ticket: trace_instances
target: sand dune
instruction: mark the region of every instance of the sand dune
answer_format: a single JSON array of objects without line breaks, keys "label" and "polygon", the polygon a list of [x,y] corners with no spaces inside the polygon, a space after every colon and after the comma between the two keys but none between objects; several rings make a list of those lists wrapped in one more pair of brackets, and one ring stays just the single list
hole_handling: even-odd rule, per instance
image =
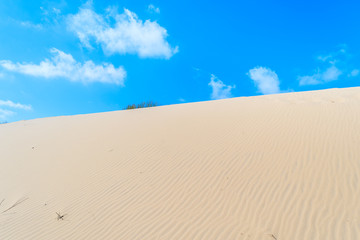
[{"label": "sand dune", "polygon": [[[154,108],[32,120],[0,125],[0,239],[165,239],[275,239],[279,240],[338,239],[360,239],[360,87],[231,99],[160,107]],[[62,220],[57,218],[56,212],[64,216]]]}]

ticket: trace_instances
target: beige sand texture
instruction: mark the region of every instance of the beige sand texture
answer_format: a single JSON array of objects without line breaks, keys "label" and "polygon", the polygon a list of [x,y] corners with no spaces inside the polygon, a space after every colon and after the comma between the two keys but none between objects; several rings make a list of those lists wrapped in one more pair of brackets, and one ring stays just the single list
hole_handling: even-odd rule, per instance
[{"label": "beige sand texture", "polygon": [[[87,239],[142,239],[226,239],[303,240],[360,239],[360,87],[231,99],[124,111],[31,120],[0,125],[0,239]],[[65,216],[58,221],[56,212]]]}]

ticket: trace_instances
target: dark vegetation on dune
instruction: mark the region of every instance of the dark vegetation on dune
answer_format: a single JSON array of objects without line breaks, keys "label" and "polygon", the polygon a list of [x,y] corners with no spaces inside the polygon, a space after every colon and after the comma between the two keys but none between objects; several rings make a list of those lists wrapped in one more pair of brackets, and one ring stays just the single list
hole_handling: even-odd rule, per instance
[{"label": "dark vegetation on dune", "polygon": [[126,107],[122,109],[124,110],[128,110],[133,109],[144,108],[155,107],[159,105],[157,103],[152,101],[147,101],[149,102],[144,102],[137,104],[130,104],[126,106]]}]

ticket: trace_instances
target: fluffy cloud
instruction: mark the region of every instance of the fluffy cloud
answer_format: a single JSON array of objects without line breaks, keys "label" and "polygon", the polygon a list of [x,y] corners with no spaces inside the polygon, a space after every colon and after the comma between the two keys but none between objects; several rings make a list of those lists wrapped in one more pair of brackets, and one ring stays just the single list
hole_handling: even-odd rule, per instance
[{"label": "fluffy cloud", "polygon": [[215,75],[211,74],[211,79],[208,85],[212,88],[211,99],[223,99],[231,97],[231,90],[237,86],[232,86],[224,84],[221,80],[216,77]]},{"label": "fluffy cloud", "polygon": [[147,20],[143,21],[138,18],[136,14],[125,8],[124,13],[120,14],[112,8],[107,15],[102,15],[98,14],[92,9],[91,2],[89,2],[80,8],[77,14],[67,16],[67,21],[68,29],[76,34],[83,45],[88,48],[92,47],[91,41],[101,45],[105,53],[110,55],[115,54],[136,54],[142,58],[163,58],[168,59],[178,52],[178,47],[173,48],[166,40],[168,35],[167,30],[154,21]]},{"label": "fluffy cloud", "polygon": [[12,109],[24,110],[28,111],[33,109],[32,108],[31,105],[26,105],[18,103],[15,103],[9,100],[0,100],[0,120],[4,120],[8,117],[13,115],[16,113],[12,110],[9,110],[9,108]]},{"label": "fluffy cloud", "polygon": [[279,93],[280,91],[279,85],[280,83],[277,74],[269,68],[263,67],[256,67],[254,68],[249,70],[248,75],[254,82],[259,91],[263,94],[270,94]]},{"label": "fluffy cloud", "polygon": [[323,72],[321,77],[324,82],[325,80],[325,82],[337,80],[338,78],[342,73],[337,67],[333,65],[334,66],[332,66],[328,68]]},{"label": "fluffy cloud", "polygon": [[151,13],[155,13],[159,14],[160,13],[160,9],[157,7],[156,7],[152,4],[151,3],[148,7],[148,11]]},{"label": "fluffy cloud", "polygon": [[14,63],[8,60],[4,60],[0,61],[0,65],[7,70],[37,77],[52,78],[64,78],[74,82],[90,83],[97,82],[120,85],[124,85],[124,80],[126,76],[126,72],[121,66],[116,68],[111,64],[105,63],[98,65],[91,61],[87,61],[83,63],[78,62],[69,54],[67,54],[53,47],[50,51],[53,55],[51,59],[46,59],[38,64],[28,63]]},{"label": "fluffy cloud", "polygon": [[347,77],[354,77],[359,73],[357,69],[352,70],[354,71],[349,72],[348,66],[350,65],[349,62],[350,56],[347,52],[346,45],[343,45],[341,49],[335,52],[330,53],[325,55],[321,55],[316,58],[319,60],[319,66],[312,75],[298,76],[299,86],[309,85],[313,85],[324,84],[333,81],[338,80],[340,76],[347,73]]},{"label": "fluffy cloud", "polygon": [[300,86],[307,85],[314,85],[321,84],[332,81],[337,80],[342,73],[334,64],[323,71],[318,70],[318,72],[312,75],[304,76],[300,76],[298,77],[299,83]]}]

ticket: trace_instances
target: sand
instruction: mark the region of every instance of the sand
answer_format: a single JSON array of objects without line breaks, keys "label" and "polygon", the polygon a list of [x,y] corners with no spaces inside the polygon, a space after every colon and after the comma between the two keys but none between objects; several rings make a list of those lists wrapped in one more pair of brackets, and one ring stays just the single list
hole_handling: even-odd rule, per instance
[{"label": "sand", "polygon": [[[285,240],[332,239],[360,239],[360,88],[348,88],[231,99],[84,115],[38,119],[0,125],[0,239],[127,239],[269,239]],[[60,220],[55,212],[63,216]]]}]

